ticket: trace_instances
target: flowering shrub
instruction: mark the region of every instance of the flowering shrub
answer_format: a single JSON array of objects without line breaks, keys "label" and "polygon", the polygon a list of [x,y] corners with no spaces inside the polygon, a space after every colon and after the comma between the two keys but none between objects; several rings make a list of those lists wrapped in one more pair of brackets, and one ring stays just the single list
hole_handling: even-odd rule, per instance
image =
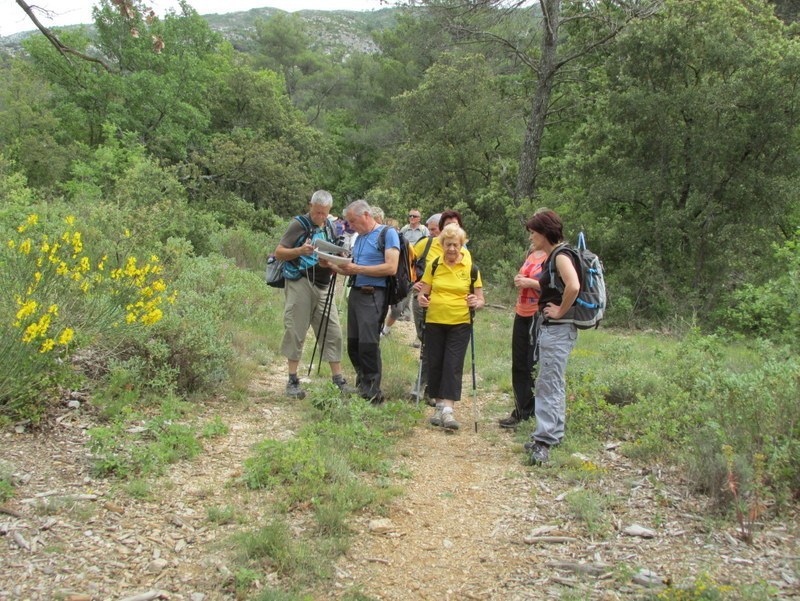
[{"label": "flowering shrub", "polygon": [[0,304],[0,411],[15,413],[35,412],[38,397],[60,380],[65,358],[79,346],[92,344],[122,328],[148,328],[163,319],[165,307],[175,302],[176,296],[163,277],[163,268],[155,255],[143,263],[135,255],[110,261],[108,256],[93,258],[84,244],[83,235],[72,216],[66,217],[62,224],[46,228],[37,214],[31,214],[16,230],[3,247]]}]

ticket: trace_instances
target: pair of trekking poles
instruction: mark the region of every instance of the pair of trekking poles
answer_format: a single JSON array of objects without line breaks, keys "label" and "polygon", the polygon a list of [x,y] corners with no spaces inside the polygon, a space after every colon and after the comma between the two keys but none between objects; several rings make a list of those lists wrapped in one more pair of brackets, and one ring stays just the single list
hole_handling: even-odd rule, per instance
[{"label": "pair of trekking poles", "polygon": [[[322,358],[327,335],[331,308],[334,302],[337,276],[337,272],[332,272],[331,280],[324,305],[320,323],[320,328],[323,332],[322,340],[319,357],[317,374],[319,375],[321,368]],[[321,251],[336,255],[342,254],[345,250],[337,244],[323,240],[315,240],[313,243],[316,248]],[[310,376],[319,341],[319,332],[317,332],[311,358],[308,369],[307,376]]]},{"label": "pair of trekking poles", "polygon": [[[472,414],[475,434],[478,430],[477,403],[477,390],[476,377],[475,354],[474,329],[474,309],[470,309],[470,334],[472,385]],[[422,376],[425,346],[425,328],[427,308],[423,308],[421,320],[420,333],[421,338],[419,364],[415,390],[415,400],[417,407],[423,394],[422,387]]]},{"label": "pair of trekking poles", "polygon": [[[334,271],[332,276],[323,308],[323,311],[320,322],[320,328],[323,333],[320,349],[317,374],[319,375],[321,368],[323,352],[327,336],[331,308],[335,294],[337,275]],[[315,343],[312,352],[312,354],[308,369],[307,376],[311,374],[319,340],[318,334],[315,338]]]}]

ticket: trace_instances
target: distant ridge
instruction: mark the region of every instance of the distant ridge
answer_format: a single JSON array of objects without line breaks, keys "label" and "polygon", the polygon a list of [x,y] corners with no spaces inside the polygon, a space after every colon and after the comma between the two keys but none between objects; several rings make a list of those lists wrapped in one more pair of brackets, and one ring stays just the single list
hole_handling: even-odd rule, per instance
[{"label": "distant ridge", "polygon": [[[307,22],[313,49],[327,53],[338,53],[344,55],[355,53],[373,53],[379,51],[370,34],[374,31],[391,27],[395,22],[398,9],[392,8],[384,8],[371,11],[335,11],[305,10],[292,13]],[[277,8],[263,7],[247,10],[222,14],[216,13],[201,15],[209,24],[212,30],[218,32],[238,50],[246,53],[253,50],[251,35],[255,30],[255,22],[259,19],[268,19],[278,13],[289,14]],[[30,30],[0,37],[0,52],[15,55],[22,52],[22,41],[28,37],[39,34],[37,29]],[[92,34],[93,24],[82,24],[59,27],[52,27],[55,31],[85,28]]]}]

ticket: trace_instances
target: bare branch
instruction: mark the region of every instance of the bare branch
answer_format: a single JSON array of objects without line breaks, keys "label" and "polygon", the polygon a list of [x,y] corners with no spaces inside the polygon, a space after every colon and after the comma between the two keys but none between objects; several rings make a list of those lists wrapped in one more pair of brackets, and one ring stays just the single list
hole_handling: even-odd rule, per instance
[{"label": "bare branch", "polygon": [[90,56],[76,50],[62,43],[58,37],[47,27],[41,23],[35,14],[33,9],[39,7],[32,7],[22,0],[16,0],[17,3],[23,10],[34,24],[65,59],[71,66],[72,64],[69,55],[77,57],[83,60],[101,65],[107,72],[112,72],[111,68],[103,61],[95,57]]}]

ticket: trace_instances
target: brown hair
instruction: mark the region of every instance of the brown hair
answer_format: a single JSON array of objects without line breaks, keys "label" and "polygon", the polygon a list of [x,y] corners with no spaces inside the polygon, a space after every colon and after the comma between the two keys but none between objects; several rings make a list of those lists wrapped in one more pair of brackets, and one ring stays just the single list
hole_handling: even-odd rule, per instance
[{"label": "brown hair", "polygon": [[555,245],[563,241],[563,228],[561,218],[554,211],[547,209],[541,209],[530,218],[526,224],[526,229],[543,235],[550,243]]},{"label": "brown hair", "polygon": [[442,230],[444,229],[446,221],[454,218],[457,220],[459,227],[463,228],[463,220],[461,214],[456,210],[449,210],[449,209],[442,212],[439,222],[439,229]]}]

